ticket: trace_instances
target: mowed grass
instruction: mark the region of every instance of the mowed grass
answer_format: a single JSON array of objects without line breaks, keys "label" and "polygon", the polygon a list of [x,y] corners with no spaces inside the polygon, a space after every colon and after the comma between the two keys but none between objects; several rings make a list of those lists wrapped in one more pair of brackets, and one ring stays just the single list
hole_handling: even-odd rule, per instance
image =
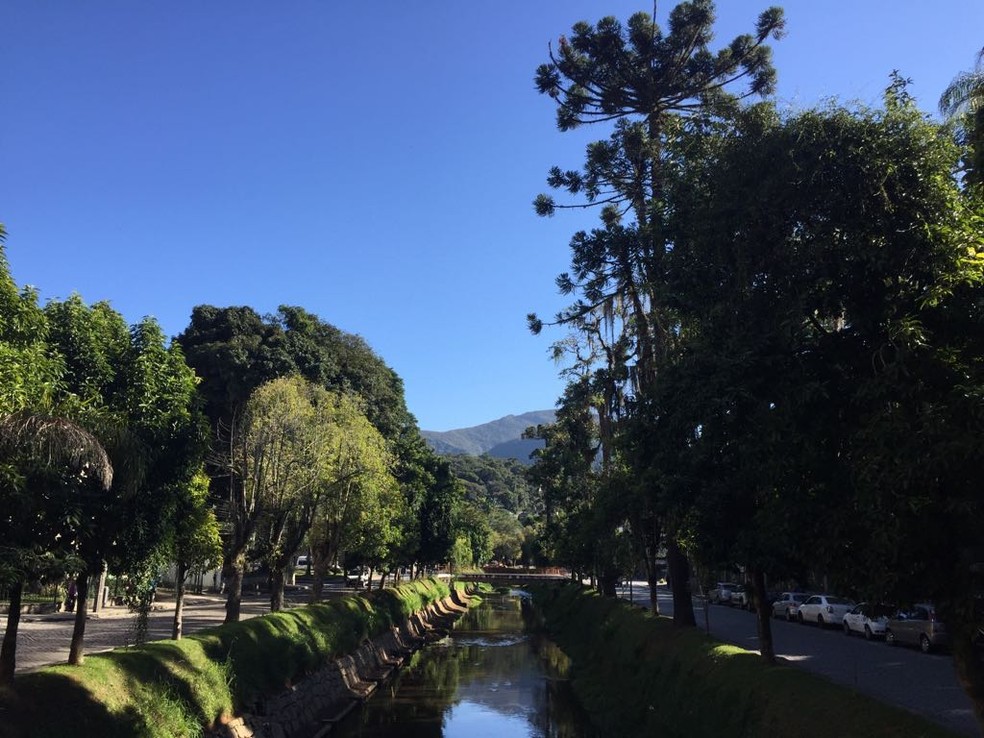
[{"label": "mowed grass", "polygon": [[748,736],[794,735],[800,738],[843,736],[873,738],[953,738],[954,734],[933,723],[791,666],[767,666],[758,654],[715,641],[698,629],[677,629],[669,622],[622,602],[601,597],[597,592],[572,586],[534,589],[534,601],[542,610],[546,630],[571,659],[574,689],[604,735],[635,736]]},{"label": "mowed grass", "polygon": [[321,604],[297,608],[203,631],[178,641],[160,641],[88,656],[80,667],[54,666],[17,677],[13,687],[0,690],[0,736],[14,738],[41,736],[85,736],[169,738],[201,735],[205,729],[229,720],[236,714],[249,711],[264,696],[287,688],[334,658],[355,650],[365,638],[377,635],[427,605],[450,594],[448,585],[436,580],[418,580],[396,587]]}]

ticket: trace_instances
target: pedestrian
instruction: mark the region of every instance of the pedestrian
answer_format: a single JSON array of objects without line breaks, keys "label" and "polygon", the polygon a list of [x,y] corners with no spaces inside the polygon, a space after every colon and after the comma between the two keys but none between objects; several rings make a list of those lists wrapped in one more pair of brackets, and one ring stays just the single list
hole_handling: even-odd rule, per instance
[{"label": "pedestrian", "polygon": [[74,578],[69,581],[67,593],[66,606],[66,611],[71,612],[75,611],[77,596],[77,586]]}]

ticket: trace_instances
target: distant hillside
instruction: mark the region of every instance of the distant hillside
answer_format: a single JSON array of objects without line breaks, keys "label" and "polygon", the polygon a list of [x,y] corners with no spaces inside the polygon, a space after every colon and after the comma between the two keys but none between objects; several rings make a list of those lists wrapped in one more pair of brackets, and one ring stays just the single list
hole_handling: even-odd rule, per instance
[{"label": "distant hillside", "polygon": [[494,421],[473,427],[440,432],[423,430],[421,434],[436,453],[446,455],[481,455],[486,453],[499,458],[514,458],[529,464],[529,454],[542,443],[538,441],[521,439],[523,431],[530,426],[555,422],[555,410],[542,410],[515,415],[510,415]]}]

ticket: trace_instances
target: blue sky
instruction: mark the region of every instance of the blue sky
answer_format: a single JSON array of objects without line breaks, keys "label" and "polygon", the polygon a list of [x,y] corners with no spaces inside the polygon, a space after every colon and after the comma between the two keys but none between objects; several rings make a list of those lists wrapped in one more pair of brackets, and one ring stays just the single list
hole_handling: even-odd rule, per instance
[{"label": "blue sky", "polygon": [[[194,304],[249,305],[265,313],[284,303],[304,306],[345,331],[361,334],[404,379],[408,404],[425,430],[448,430],[553,405],[562,388],[547,348],[560,334],[528,335],[525,313],[551,315],[564,304],[552,281],[567,266],[569,235],[594,223],[591,215],[562,213],[549,220],[535,217],[531,205],[551,165],[578,166],[585,142],[606,136],[602,129],[559,134],[550,100],[535,93],[531,77],[553,41],[576,21],[653,9],[651,4],[616,0],[505,0],[474,2],[188,1],[12,0],[0,12],[4,32],[0,52],[0,219],[8,230],[7,253],[17,283],[36,285],[45,299],[80,293],[87,301],[108,300],[132,322],[153,314],[171,336],[184,329]],[[914,79],[913,92],[928,112],[955,73],[970,68],[984,41],[984,3],[979,0],[862,0],[858,2],[787,1],[788,37],[774,44],[781,103],[801,109],[830,97],[877,102],[893,68]],[[720,0],[718,41],[750,30],[766,2]],[[671,4],[659,2],[657,15],[663,19]]]}]

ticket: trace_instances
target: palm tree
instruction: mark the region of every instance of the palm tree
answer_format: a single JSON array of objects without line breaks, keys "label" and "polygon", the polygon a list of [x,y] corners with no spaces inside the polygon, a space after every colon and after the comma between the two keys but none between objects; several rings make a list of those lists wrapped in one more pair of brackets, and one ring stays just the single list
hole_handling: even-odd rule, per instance
[{"label": "palm tree", "polygon": [[963,140],[969,148],[965,176],[968,183],[977,184],[984,182],[984,47],[978,52],[974,70],[958,74],[942,94],[939,103],[940,112],[949,120],[956,124]]},{"label": "palm tree", "polygon": [[59,526],[57,519],[65,510],[48,508],[62,498],[39,494],[35,486],[43,477],[53,486],[93,483],[107,491],[112,483],[113,469],[105,449],[94,435],[70,420],[54,415],[23,410],[0,416],[0,495],[5,513],[0,519],[0,528],[3,532],[4,548],[0,551],[3,567],[10,581],[10,608],[0,652],[0,684],[9,684],[13,679],[16,663],[16,643],[23,587],[28,577],[56,559],[50,549]]}]

